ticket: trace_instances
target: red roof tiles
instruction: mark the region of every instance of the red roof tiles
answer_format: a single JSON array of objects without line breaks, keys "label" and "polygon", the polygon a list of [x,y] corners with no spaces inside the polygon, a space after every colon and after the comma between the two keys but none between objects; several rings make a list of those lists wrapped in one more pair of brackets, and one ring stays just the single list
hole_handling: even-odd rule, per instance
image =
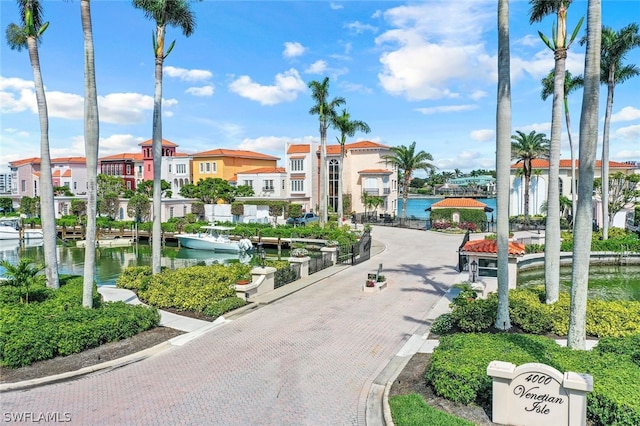
[{"label": "red roof tiles", "polygon": [[365,169],[363,170],[358,171],[359,174],[391,174],[394,172],[386,169]]},{"label": "red roof tiles", "polygon": [[199,157],[232,157],[247,158],[258,159],[273,160],[277,160],[280,158],[252,151],[245,150],[241,150],[225,149],[220,148],[218,149],[211,150],[198,153],[192,155],[194,158]]},{"label": "red roof tiles", "polygon": [[[180,145],[178,145],[170,141],[163,138],[162,141],[162,146],[176,147]],[[154,140],[150,139],[137,144],[140,146],[152,146]]]},{"label": "red roof tiles", "polygon": [[[549,161],[545,159],[533,159],[532,162],[532,168],[537,169],[549,169]],[[609,168],[632,169],[636,167],[632,164],[621,162],[609,161]],[[560,168],[564,168],[568,169],[571,168],[571,160],[561,159],[559,165]],[[511,168],[514,169],[523,168],[523,164],[521,161],[517,163],[512,165]],[[596,160],[595,168],[601,168],[601,160]],[[579,160],[575,160],[576,168],[579,168]]]},{"label": "red roof tiles", "polygon": [[[478,253],[488,253],[495,254],[498,252],[497,245],[497,240],[492,240],[483,239],[481,240],[471,240],[466,243],[462,250],[463,252]],[[509,241],[508,250],[508,255],[518,255],[520,256],[526,254],[525,245],[521,243]]]},{"label": "red roof tiles", "polygon": [[258,168],[240,172],[237,173],[239,174],[257,174],[278,173],[286,173],[286,169],[282,167],[261,167],[263,168]]},{"label": "red roof tiles", "polygon": [[453,208],[457,207],[464,208],[485,208],[486,204],[470,198],[446,198],[436,203],[432,204],[431,208]]}]

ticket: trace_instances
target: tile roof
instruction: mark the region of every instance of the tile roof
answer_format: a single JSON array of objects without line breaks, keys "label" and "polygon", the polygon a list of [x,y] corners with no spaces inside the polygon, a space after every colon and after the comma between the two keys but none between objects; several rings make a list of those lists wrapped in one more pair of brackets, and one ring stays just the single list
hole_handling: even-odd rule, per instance
[{"label": "tile roof", "polygon": [[199,157],[229,157],[250,158],[255,159],[276,160],[280,158],[260,153],[252,151],[244,150],[238,150],[218,148],[220,149],[216,149],[197,153],[192,155],[194,158]]},{"label": "tile roof", "polygon": [[432,204],[431,208],[448,208],[455,207],[478,208],[483,208],[487,206],[487,205],[474,199],[468,198],[446,198],[436,203]]},{"label": "tile roof", "polygon": [[[466,243],[462,250],[463,252],[476,253],[486,253],[497,254],[497,240],[492,240],[483,239],[481,240],[471,240]],[[526,254],[525,245],[522,243],[509,241],[508,246],[508,255],[516,255],[520,256]]]},{"label": "tile roof", "polygon": [[67,169],[62,175],[62,177],[70,177],[72,176],[72,172],[71,169]]},{"label": "tile roof", "polygon": [[40,158],[38,157],[32,157],[27,159],[17,160],[9,163],[10,167],[19,167],[26,164],[39,164],[40,162]]},{"label": "tile roof", "polygon": [[[175,147],[180,146],[170,141],[163,138],[162,141],[162,146],[166,146]],[[154,140],[150,139],[137,144],[140,146],[152,146]]]},{"label": "tile roof", "polygon": [[282,167],[261,167],[263,168],[259,168],[238,172],[238,174],[257,174],[278,173],[286,173],[286,169]]},{"label": "tile roof", "polygon": [[363,170],[358,171],[359,174],[391,174],[394,172],[386,169],[365,169]]},{"label": "tile roof", "polygon": [[[345,144],[345,152],[354,149],[377,148],[389,148],[388,146],[374,142],[370,141],[360,141],[355,143]],[[327,154],[340,154],[341,150],[340,145],[327,145]]]},{"label": "tile roof", "polygon": [[55,170],[52,174],[52,177],[60,177],[61,175],[61,173],[59,169]]},{"label": "tile roof", "polygon": [[305,153],[309,153],[310,151],[310,145],[308,144],[293,144],[295,145],[290,145],[288,149],[287,150],[287,154]]},{"label": "tile roof", "polygon": [[[532,162],[532,168],[543,169],[549,168],[549,161],[545,159],[534,159]],[[636,167],[632,164],[621,162],[609,161],[609,167],[612,168],[633,169]],[[564,168],[568,169],[571,168],[571,160],[561,159],[559,164],[560,168]],[[519,162],[510,167],[513,169],[523,168],[523,162]],[[595,168],[601,168],[601,160],[596,160]],[[576,168],[579,168],[579,160],[576,160]]]},{"label": "tile roof", "polygon": [[116,154],[99,158],[99,161],[120,160],[142,160],[143,157],[141,153],[118,153],[120,154]]},{"label": "tile roof", "polygon": [[[50,162],[53,164],[64,163],[69,163],[86,164],[86,157],[60,157],[58,158],[51,158]],[[41,161],[39,157],[32,157],[27,159],[17,160],[9,163],[10,167],[19,167],[26,164],[40,164]]]}]

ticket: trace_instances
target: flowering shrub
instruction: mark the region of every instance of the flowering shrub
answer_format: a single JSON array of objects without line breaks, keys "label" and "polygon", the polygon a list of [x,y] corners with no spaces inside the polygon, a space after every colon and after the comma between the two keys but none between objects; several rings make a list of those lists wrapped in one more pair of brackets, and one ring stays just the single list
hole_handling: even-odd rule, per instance
[{"label": "flowering shrub", "polygon": [[451,223],[446,221],[442,222],[436,222],[432,224],[432,228],[434,229],[441,230],[447,229],[451,227]]},{"label": "flowering shrub", "polygon": [[294,257],[303,257],[307,255],[309,251],[304,248],[296,248],[291,251],[291,256]]},{"label": "flowering shrub", "polygon": [[366,283],[366,287],[375,287],[375,281],[371,280],[367,280]]},{"label": "flowering shrub", "polygon": [[477,230],[477,226],[475,223],[471,222],[463,222],[458,225],[458,228],[471,231],[471,232],[475,232]]}]

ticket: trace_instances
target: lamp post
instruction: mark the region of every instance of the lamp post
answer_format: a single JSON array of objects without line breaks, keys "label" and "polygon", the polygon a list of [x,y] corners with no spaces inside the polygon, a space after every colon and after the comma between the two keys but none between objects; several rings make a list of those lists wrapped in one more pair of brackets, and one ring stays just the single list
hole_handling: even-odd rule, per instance
[{"label": "lamp post", "polygon": [[258,253],[260,258],[261,266],[263,269],[265,266],[266,252],[265,250],[262,242],[258,243]]},{"label": "lamp post", "polygon": [[472,283],[475,283],[476,281],[477,274],[478,270],[478,264],[476,260],[474,259],[470,264],[470,268],[472,275]]}]

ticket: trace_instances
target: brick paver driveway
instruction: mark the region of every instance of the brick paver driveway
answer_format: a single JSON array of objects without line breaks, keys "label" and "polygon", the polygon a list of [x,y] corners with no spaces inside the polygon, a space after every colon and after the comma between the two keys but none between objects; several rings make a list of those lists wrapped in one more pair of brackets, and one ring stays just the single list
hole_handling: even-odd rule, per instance
[{"label": "brick paver driveway", "polygon": [[[360,265],[353,267],[229,323],[181,347],[176,347],[139,363],[73,381],[0,395],[4,422],[8,413],[69,413],[72,423],[86,425],[157,424],[279,425],[364,425],[366,394],[372,382],[426,317],[429,311],[459,275],[454,269],[462,236],[393,228],[375,227],[372,235],[388,247],[383,253]],[[361,288],[367,273],[375,269],[381,262],[390,287],[380,293],[362,293]]]}]

